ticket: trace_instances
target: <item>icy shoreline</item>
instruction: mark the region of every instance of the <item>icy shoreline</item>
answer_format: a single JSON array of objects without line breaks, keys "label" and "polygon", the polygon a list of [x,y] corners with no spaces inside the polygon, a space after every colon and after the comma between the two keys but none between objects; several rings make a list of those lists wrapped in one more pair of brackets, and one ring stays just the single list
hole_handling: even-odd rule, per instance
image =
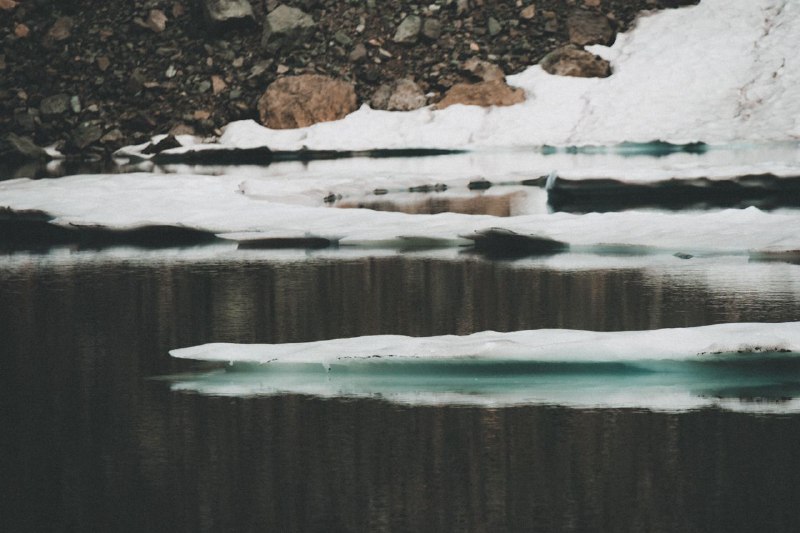
[{"label": "icy shoreline", "polygon": [[[619,35],[611,47],[595,45],[587,48],[611,62],[614,74],[608,78],[574,78],[548,75],[537,65],[507,79],[510,84],[526,91],[527,101],[510,107],[453,106],[441,111],[429,107],[409,112],[376,111],[365,106],[341,120],[293,130],[270,130],[250,120],[230,123],[216,144],[192,146],[190,150],[269,148],[273,150],[359,150],[419,148],[462,149],[509,147],[612,145],[627,142],[663,141],[678,144],[700,141],[714,145],[738,141],[787,141],[800,139],[800,60],[795,52],[800,34],[800,4],[783,0],[703,0],[699,5],[642,15],[631,31]],[[136,146],[120,153],[137,153]]]}]

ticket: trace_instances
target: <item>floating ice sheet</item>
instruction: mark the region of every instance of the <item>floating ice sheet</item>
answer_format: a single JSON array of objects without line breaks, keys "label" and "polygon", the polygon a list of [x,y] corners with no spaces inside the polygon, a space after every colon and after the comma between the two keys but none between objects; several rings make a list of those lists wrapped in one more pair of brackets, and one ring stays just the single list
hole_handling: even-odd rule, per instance
[{"label": "floating ice sheet", "polygon": [[163,175],[142,173],[134,174],[73,176],[54,180],[13,180],[0,183],[0,207],[16,212],[37,211],[53,217],[51,223],[72,228],[100,228],[119,230],[157,226],[172,226],[203,231],[234,240],[281,239],[285,240],[326,239],[333,243],[371,247],[407,248],[415,243],[444,246],[470,245],[469,237],[494,228],[538,239],[551,239],[564,242],[574,250],[604,252],[626,250],[632,253],[659,251],[733,253],[761,252],[784,253],[800,250],[800,217],[797,213],[769,214],[754,208],[706,213],[685,213],[675,214],[632,212],[574,215],[564,213],[501,217],[447,213],[420,215],[359,209],[341,209],[311,206],[285,199],[281,201],[243,193],[240,180],[232,176]]},{"label": "floating ice sheet", "polygon": [[174,357],[199,360],[247,363],[314,363],[323,365],[344,364],[350,361],[390,360],[461,361],[515,361],[549,363],[596,363],[660,361],[666,360],[689,361],[734,360],[761,353],[785,353],[787,358],[800,356],[800,322],[783,323],[737,323],[688,328],[618,332],[598,332],[574,330],[537,330],[502,333],[487,331],[465,336],[413,337],[390,335],[369,336],[302,343],[263,345],[246,345],[219,343],[175,349],[170,352]]},{"label": "floating ice sheet", "polygon": [[508,333],[484,332],[462,337],[448,336],[421,339],[398,336],[379,336],[282,345],[240,345],[214,344],[171,351],[174,357],[231,362],[227,370],[181,377],[172,385],[175,390],[234,396],[300,394],[322,397],[373,397],[402,403],[452,405],[496,405],[548,404],[575,407],[645,408],[670,411],[711,407],[760,412],[797,412],[800,408],[800,323],[775,324],[728,324],[693,328],[630,332],[602,333],[562,330],[545,330]]}]

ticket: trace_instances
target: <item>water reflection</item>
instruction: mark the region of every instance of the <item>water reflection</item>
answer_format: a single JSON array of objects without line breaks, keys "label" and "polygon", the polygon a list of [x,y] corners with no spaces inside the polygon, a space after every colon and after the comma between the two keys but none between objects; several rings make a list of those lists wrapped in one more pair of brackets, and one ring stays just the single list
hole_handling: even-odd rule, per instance
[{"label": "water reflection", "polygon": [[797,266],[774,264],[707,264],[690,275],[673,265],[556,269],[470,259],[454,261],[397,257],[268,261],[243,255],[230,259],[139,261],[109,253],[102,262],[77,253],[74,257],[13,256],[0,259],[0,400],[5,428],[0,433],[0,523],[6,531],[78,530],[191,531],[571,530],[794,531],[800,520],[800,456],[796,451],[800,430],[797,416],[760,416],[709,409],[679,415],[627,409],[573,409],[532,406],[499,409],[444,406],[400,406],[376,399],[323,400],[291,395],[247,398],[215,397],[169,391],[169,383],[147,378],[200,370],[192,364],[169,359],[167,349],[209,342],[288,342],[381,333],[424,335],[554,327],[612,330],[697,325],[728,321],[785,321],[800,316]]}]

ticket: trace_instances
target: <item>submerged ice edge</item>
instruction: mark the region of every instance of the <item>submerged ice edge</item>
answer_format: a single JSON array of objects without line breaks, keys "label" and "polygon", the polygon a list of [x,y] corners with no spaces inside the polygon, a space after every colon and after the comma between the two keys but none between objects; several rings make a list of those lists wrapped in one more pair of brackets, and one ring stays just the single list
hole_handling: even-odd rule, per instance
[{"label": "submerged ice edge", "polygon": [[605,376],[591,383],[581,383],[568,380],[543,386],[516,380],[484,386],[474,378],[438,385],[434,387],[411,380],[402,382],[371,381],[367,380],[355,381],[329,375],[322,377],[305,373],[271,375],[205,373],[201,375],[187,376],[174,380],[170,387],[173,392],[188,392],[211,396],[226,396],[241,397],[297,395],[326,399],[372,399],[412,406],[424,406],[489,407],[550,406],[580,409],[644,409],[663,412],[681,412],[710,408],[757,414],[792,414],[800,412],[800,396],[765,396],[753,395],[747,390],[721,390],[714,387],[690,386],[665,381],[660,384],[642,385],[627,385],[614,381],[610,384]]},{"label": "submerged ice edge", "polygon": [[325,365],[372,361],[500,361],[593,363],[607,362],[681,360],[710,360],[766,354],[795,359],[800,353],[800,322],[782,323],[732,323],[697,327],[639,331],[599,332],[578,330],[548,329],[502,333],[486,331],[464,336],[413,337],[394,335],[380,335],[286,344],[242,344],[214,343],[170,350],[172,357],[197,360],[246,363],[316,363]]}]

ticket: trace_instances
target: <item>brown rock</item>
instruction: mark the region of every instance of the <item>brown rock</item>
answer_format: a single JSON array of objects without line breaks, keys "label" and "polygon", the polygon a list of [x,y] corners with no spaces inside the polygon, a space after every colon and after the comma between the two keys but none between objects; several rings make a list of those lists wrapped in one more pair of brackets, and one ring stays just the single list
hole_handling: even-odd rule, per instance
[{"label": "brown rock", "polygon": [[402,79],[397,82],[388,103],[388,110],[393,111],[409,111],[421,108],[426,105],[427,99],[423,91],[414,81],[407,79]]},{"label": "brown rock", "polygon": [[212,90],[214,95],[217,95],[224,91],[227,87],[227,85],[221,77],[217,75],[211,75]]},{"label": "brown rock", "polygon": [[110,66],[110,59],[106,56],[101,56],[97,58],[96,62],[99,69],[103,72],[105,72]]},{"label": "brown rock", "polygon": [[504,81],[494,80],[471,84],[456,84],[447,92],[445,96],[437,105],[436,109],[444,109],[455,104],[486,106],[508,106],[523,102],[526,96],[522,89],[509,87]]},{"label": "brown rock", "polygon": [[476,57],[472,57],[462,64],[462,69],[470,74],[475,78],[482,81],[504,80],[505,76],[503,70],[498,66],[492,63],[480,59]]},{"label": "brown rock", "polygon": [[357,101],[353,84],[316,74],[282,77],[271,84],[258,102],[258,110],[262,124],[274,129],[283,129],[305,127],[316,123],[341,119],[356,109]]},{"label": "brown rock", "polygon": [[530,5],[521,10],[520,15],[521,18],[529,20],[534,18],[536,13],[535,6],[536,5]]},{"label": "brown rock", "polygon": [[573,45],[568,45],[557,49],[546,55],[540,62],[540,66],[547,72],[554,75],[581,77],[608,77],[611,73],[610,65],[608,61],[596,56],[585,50]]},{"label": "brown rock", "polygon": [[159,33],[163,32],[166,28],[167,17],[162,10],[154,9],[149,12],[148,17],[146,21],[146,26],[154,32]]},{"label": "brown rock", "polygon": [[0,9],[3,10],[7,11],[13,9],[17,6],[18,2],[14,0],[0,0]]},{"label": "brown rock", "polygon": [[70,17],[64,16],[56,20],[56,21],[47,33],[46,38],[49,40],[56,42],[63,41],[71,36],[71,31],[74,25],[74,20]]},{"label": "brown rock", "polygon": [[15,36],[19,38],[25,38],[29,36],[30,30],[28,26],[24,24],[20,23],[19,24],[15,24],[14,31]]},{"label": "brown rock", "polygon": [[593,44],[609,45],[613,43],[615,35],[607,17],[599,13],[582,9],[577,9],[570,14],[567,20],[567,29],[569,34],[570,42],[577,45],[582,46]]}]

